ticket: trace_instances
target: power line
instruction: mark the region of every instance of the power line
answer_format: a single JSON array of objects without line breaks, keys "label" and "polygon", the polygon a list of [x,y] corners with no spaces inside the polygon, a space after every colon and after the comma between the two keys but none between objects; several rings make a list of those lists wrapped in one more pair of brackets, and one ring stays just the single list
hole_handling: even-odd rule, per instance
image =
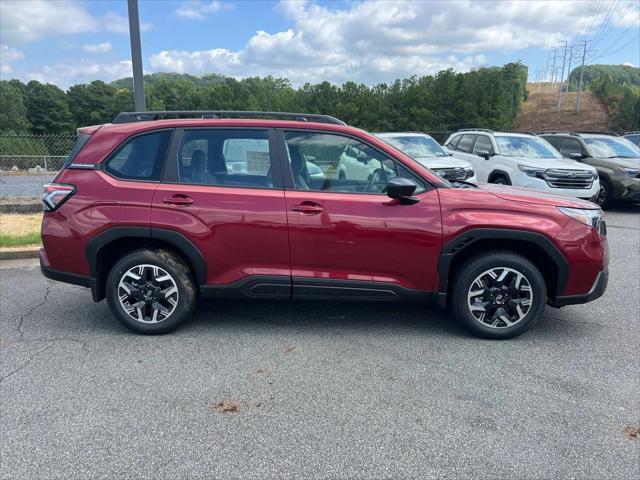
[{"label": "power line", "polygon": [[593,60],[608,57],[624,49],[625,48],[637,39],[640,38],[640,33],[639,33],[634,36],[634,37],[630,39],[631,40],[612,52],[594,57],[590,58]]}]

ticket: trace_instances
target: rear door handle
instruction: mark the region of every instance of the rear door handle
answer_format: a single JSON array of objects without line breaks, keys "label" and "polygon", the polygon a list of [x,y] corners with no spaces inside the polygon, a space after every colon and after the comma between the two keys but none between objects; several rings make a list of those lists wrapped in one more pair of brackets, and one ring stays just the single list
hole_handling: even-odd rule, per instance
[{"label": "rear door handle", "polygon": [[163,203],[175,205],[190,205],[194,203],[193,199],[189,196],[184,194],[176,194],[172,196],[164,199]]},{"label": "rear door handle", "polygon": [[301,204],[292,206],[291,209],[293,211],[308,215],[312,215],[317,214],[323,212],[323,207],[313,202],[302,202]]}]

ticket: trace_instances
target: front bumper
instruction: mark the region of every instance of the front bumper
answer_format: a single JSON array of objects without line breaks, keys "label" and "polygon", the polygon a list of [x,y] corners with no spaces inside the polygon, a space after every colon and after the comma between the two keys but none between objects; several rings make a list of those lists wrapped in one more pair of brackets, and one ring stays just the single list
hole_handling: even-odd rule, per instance
[{"label": "front bumper", "polygon": [[614,188],[614,193],[613,198],[620,201],[625,202],[633,203],[640,202],[640,179],[627,177],[620,182],[620,188]]},{"label": "front bumper", "polygon": [[609,275],[608,268],[605,267],[602,271],[599,272],[592,287],[588,293],[580,295],[559,296],[550,304],[555,307],[562,307],[568,305],[588,303],[600,297],[605,293],[608,283],[608,279]]}]

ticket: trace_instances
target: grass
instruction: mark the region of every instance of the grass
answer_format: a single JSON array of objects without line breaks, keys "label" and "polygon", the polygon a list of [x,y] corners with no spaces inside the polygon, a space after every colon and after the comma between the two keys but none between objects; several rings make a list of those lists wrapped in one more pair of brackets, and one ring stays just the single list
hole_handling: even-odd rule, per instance
[{"label": "grass", "polygon": [[40,231],[40,226],[42,219],[42,214],[0,214],[0,248],[11,247],[33,246],[41,244]]}]

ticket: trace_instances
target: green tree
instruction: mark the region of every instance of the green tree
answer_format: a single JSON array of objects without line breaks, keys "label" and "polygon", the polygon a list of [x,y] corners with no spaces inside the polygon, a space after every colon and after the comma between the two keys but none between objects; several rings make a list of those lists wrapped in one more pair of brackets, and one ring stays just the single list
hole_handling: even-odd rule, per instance
[{"label": "green tree", "polygon": [[49,84],[45,84],[35,81],[31,81],[27,84],[26,95],[27,117],[32,126],[32,132],[38,134],[52,134],[73,133],[74,125],[73,117],[69,109],[65,93],[56,86]]},{"label": "green tree", "polygon": [[66,96],[69,108],[74,117],[75,124],[79,126],[84,126],[107,123],[111,121],[118,112],[116,109],[116,96],[118,92],[116,88],[101,81],[94,81],[89,84],[74,85],[68,89]]},{"label": "green tree", "polygon": [[7,133],[21,133],[29,131],[31,125],[27,117],[27,111],[24,100],[24,89],[19,86],[25,87],[21,82],[15,80],[7,81],[0,81],[0,132]]}]

